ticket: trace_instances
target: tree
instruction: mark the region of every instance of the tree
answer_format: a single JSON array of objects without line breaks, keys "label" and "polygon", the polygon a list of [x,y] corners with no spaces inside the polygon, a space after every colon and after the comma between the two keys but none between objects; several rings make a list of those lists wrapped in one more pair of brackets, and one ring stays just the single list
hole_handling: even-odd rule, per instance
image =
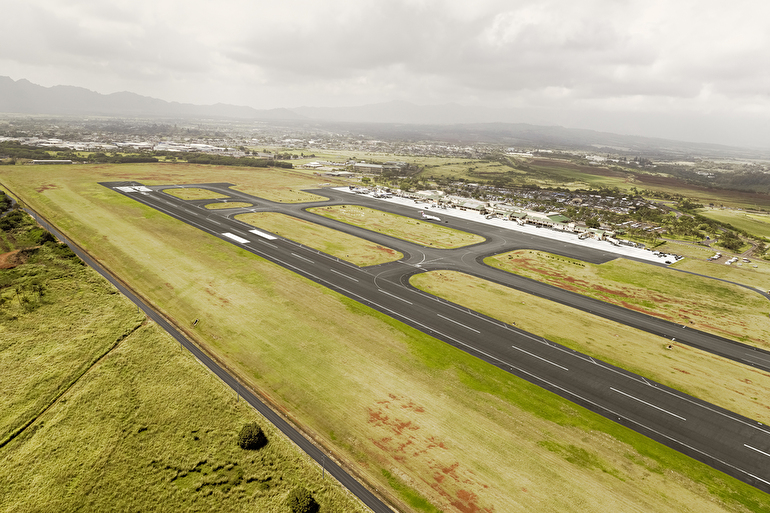
[{"label": "tree", "polygon": [[286,502],[287,505],[293,513],[316,513],[319,511],[320,507],[311,494],[304,487],[300,486],[292,491],[289,495]]},{"label": "tree", "polygon": [[265,446],[268,440],[261,428],[256,422],[245,424],[239,433],[238,442],[239,446],[243,449],[250,450],[256,450]]}]

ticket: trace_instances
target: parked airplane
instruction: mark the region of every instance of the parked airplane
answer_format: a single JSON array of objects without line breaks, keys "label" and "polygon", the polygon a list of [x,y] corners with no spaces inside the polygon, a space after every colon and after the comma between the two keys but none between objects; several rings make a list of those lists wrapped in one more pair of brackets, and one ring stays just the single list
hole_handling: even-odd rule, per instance
[{"label": "parked airplane", "polygon": [[424,219],[437,221],[441,221],[441,219],[439,217],[426,214],[424,211],[420,211],[420,213]]}]

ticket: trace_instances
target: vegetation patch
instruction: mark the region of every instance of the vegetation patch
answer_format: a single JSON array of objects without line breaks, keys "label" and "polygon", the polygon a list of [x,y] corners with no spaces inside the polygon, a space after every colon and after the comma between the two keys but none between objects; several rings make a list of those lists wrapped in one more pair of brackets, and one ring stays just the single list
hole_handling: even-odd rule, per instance
[{"label": "vegetation patch", "polygon": [[216,203],[212,203],[205,205],[205,209],[215,210],[226,209],[245,208],[253,206],[251,203],[239,202],[220,202]]},{"label": "vegetation patch", "polygon": [[770,348],[770,325],[767,321],[770,310],[770,303],[758,293],[724,282],[623,259],[617,259],[601,265],[589,264],[565,257],[529,250],[521,250],[498,255],[484,259],[488,265],[610,303],[718,335],[765,348]]},{"label": "vegetation patch", "polygon": [[349,205],[336,205],[327,207],[319,207],[308,210],[317,214],[349,224],[357,226],[417,244],[444,249],[458,248],[483,242],[483,237],[424,220],[419,220],[364,207]]},{"label": "vegetation patch", "polygon": [[620,367],[725,408],[766,423],[770,422],[770,408],[759,399],[770,389],[770,375],[747,366],[638,330],[556,303],[469,275],[452,271],[432,271],[412,276],[411,283],[422,290],[518,327],[537,336],[543,337],[616,366]]},{"label": "vegetation patch", "polygon": [[357,237],[301,219],[279,213],[259,212],[237,215],[236,219],[256,227],[264,229],[276,234],[359,266],[377,265],[383,263],[403,259],[403,254],[397,251]]},{"label": "vegetation patch", "polygon": [[[45,175],[27,173],[21,166],[4,166],[1,180],[166,313],[188,327],[195,318],[201,320],[191,332],[196,341],[237,371],[242,382],[270,397],[274,403],[363,475],[371,485],[409,509],[403,493],[390,487],[383,468],[438,509],[448,511],[613,511],[619,509],[668,512],[761,511],[770,508],[770,496],[558,397],[369,308],[207,234],[98,185],[134,165],[122,165],[100,171],[97,165],[78,172],[47,168]],[[132,460],[142,455],[171,477],[205,459],[212,468],[238,462],[250,487],[272,487],[278,476],[249,467],[238,458],[252,456],[265,469],[278,438],[266,429],[270,443],[260,451],[242,451],[233,440],[248,418],[226,416],[211,406],[220,402],[194,375],[193,383],[161,395],[153,389],[141,393],[157,399],[155,410],[125,432],[152,433],[156,426],[174,425],[150,441],[131,453],[113,441],[98,445]],[[136,350],[136,360],[158,371],[147,378],[132,365],[115,365],[114,370],[147,386],[174,376],[180,365],[171,352],[152,352],[162,346],[154,340]],[[537,444],[545,438],[593,452],[607,468],[619,471],[622,480],[596,468],[580,467]],[[138,395],[130,389],[112,390],[113,374],[93,387],[128,410],[102,410],[108,419],[115,419],[120,437],[135,404],[125,400]],[[5,458],[0,484],[26,497],[47,489],[32,464],[16,481],[5,477],[21,465]],[[166,495],[177,496],[173,486],[149,486],[141,482],[146,494],[159,498],[167,509],[218,509],[223,496],[195,505],[165,500]],[[287,488],[259,493],[276,499],[275,504],[250,503],[250,510],[280,511],[290,490],[299,484],[295,479]],[[190,424],[198,408],[230,423],[209,442],[204,433],[214,420]],[[26,461],[42,462],[57,453],[56,465],[65,468],[75,449],[55,453],[53,444],[43,446]],[[93,480],[96,492],[120,490],[127,503],[138,493],[111,482]],[[67,447],[91,447],[86,428],[94,421],[90,417],[70,431],[85,435]],[[323,511],[346,511],[353,508],[326,506],[310,478],[302,484],[315,496]],[[123,481],[147,467],[110,464]],[[221,170],[208,166],[209,175],[193,170],[200,183],[222,181]],[[201,440],[207,440],[200,452],[177,459],[180,443],[199,448]],[[50,492],[52,497],[66,497],[61,484]],[[222,446],[226,453],[208,458],[208,453]],[[237,407],[233,392],[227,391],[228,404]],[[180,419],[181,425],[165,421],[164,414]],[[157,164],[156,175],[164,175],[166,165]],[[186,485],[197,486],[197,471]],[[36,192],[44,183],[58,186]],[[118,509],[117,494],[108,506]],[[182,179],[160,183],[191,183]],[[106,503],[94,500],[93,510]],[[47,508],[64,509],[43,501]],[[191,357],[189,366],[200,368]],[[127,350],[125,341],[116,351]]]},{"label": "vegetation patch", "polygon": [[[156,510],[195,511],[221,510],[225,504],[228,511],[284,511],[284,497],[298,486],[305,486],[325,511],[363,511],[367,510],[331,479],[322,480],[317,465],[269,425],[265,428],[272,442],[257,452],[237,449],[238,427],[246,424],[259,441],[266,438],[256,414],[158,327],[151,323],[137,327],[144,317],[94,271],[40,248],[29,262],[13,270],[0,272],[4,285],[11,273],[12,285],[27,277],[24,267],[37,266],[36,278],[43,280],[45,304],[30,312],[19,312],[10,304],[11,314],[0,319],[0,388],[0,412],[4,434],[20,421],[29,425],[15,437],[0,444],[0,511]],[[116,347],[115,340],[125,330],[131,330]],[[94,363],[94,358],[111,349],[105,356]]]},{"label": "vegetation patch", "polygon": [[163,192],[183,200],[195,200],[218,199],[227,198],[228,196],[206,189],[185,187],[186,188],[175,188],[163,189]]}]

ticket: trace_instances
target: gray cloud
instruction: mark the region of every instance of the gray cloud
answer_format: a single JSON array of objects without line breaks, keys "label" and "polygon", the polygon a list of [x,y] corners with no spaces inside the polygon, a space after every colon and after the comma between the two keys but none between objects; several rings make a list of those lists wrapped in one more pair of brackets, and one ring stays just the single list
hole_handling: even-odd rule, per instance
[{"label": "gray cloud", "polygon": [[47,85],[66,83],[105,92],[127,90],[178,101],[243,103],[259,107],[356,104],[400,99],[422,104],[452,102],[471,105],[517,107],[540,110],[542,118],[562,122],[590,117],[592,124],[607,119],[607,129],[622,125],[614,113],[653,113],[677,118],[676,126],[703,123],[705,113],[732,118],[741,113],[770,118],[770,35],[764,26],[770,7],[752,0],[735,0],[728,4],[711,0],[622,0],[482,0],[471,3],[457,0],[345,0],[272,2],[140,0],[129,3],[112,0],[26,0],[6,8],[8,22],[0,34],[0,70]]}]

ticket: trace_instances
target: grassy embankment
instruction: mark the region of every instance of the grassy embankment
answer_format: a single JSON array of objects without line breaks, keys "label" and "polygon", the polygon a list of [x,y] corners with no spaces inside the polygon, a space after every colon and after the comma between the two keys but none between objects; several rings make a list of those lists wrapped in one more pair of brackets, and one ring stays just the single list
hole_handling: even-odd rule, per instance
[{"label": "grassy embankment", "polygon": [[372,242],[307,221],[283,214],[271,212],[257,212],[259,213],[240,214],[234,218],[258,228],[264,229],[276,234],[358,266],[370,266],[398,260],[403,258],[403,254],[390,248],[384,247]]},{"label": "grassy embankment", "polygon": [[458,248],[483,242],[483,237],[444,226],[435,222],[414,219],[369,208],[352,205],[337,205],[326,207],[318,207],[307,210],[310,212],[366,229],[425,246],[430,246],[442,249]]},{"label": "grassy embankment", "polygon": [[[673,511],[757,511],[770,508],[770,497],[739,482],[390,319],[219,240],[95,184],[106,179],[90,167],[78,173],[47,168],[38,175],[1,170],[2,179],[69,234],[181,324],[200,317],[201,321],[194,333],[197,341],[239,372],[246,383],[272,399],[319,440],[352,463],[378,488],[389,491],[408,504],[404,509],[431,510],[430,504],[447,511],[595,511],[600,510]],[[136,178],[128,165],[106,171]],[[186,183],[180,175],[165,183]],[[237,183],[237,169],[227,179]]]},{"label": "grassy embankment", "polygon": [[[322,511],[362,511],[366,510],[332,479],[321,480],[320,468],[228,389],[154,324],[141,325],[145,317],[96,272],[84,266],[67,248],[50,242],[3,261],[8,269],[0,270],[0,295],[3,305],[0,320],[0,392],[0,460],[0,511],[167,510],[289,511],[282,504],[296,485],[304,485],[322,506]],[[259,451],[242,451],[236,444],[239,428],[256,420],[266,432],[270,443]],[[18,248],[30,246],[38,229],[27,227],[1,233]],[[33,295],[30,284],[42,284],[42,296]]]},{"label": "grassy embankment", "polygon": [[[635,329],[556,303],[478,278],[454,271],[434,271],[412,276],[411,283],[422,290],[508,323],[514,323],[519,328],[646,377],[766,424],[770,422],[770,408],[763,399],[770,390],[770,375],[747,366]],[[666,349],[669,344],[673,346],[672,350]]]},{"label": "grassy embankment", "polygon": [[742,210],[724,209],[714,209],[706,208],[699,211],[700,215],[728,224],[752,234],[761,237],[770,238],[770,215],[754,212],[747,212]]},{"label": "grassy embankment", "polygon": [[655,266],[619,259],[599,265],[581,262],[565,257],[527,250],[501,254],[485,259],[486,263],[500,269],[537,280],[607,302],[770,350],[770,323],[768,319],[770,303],[759,294],[738,286],[702,277],[681,273]]}]

